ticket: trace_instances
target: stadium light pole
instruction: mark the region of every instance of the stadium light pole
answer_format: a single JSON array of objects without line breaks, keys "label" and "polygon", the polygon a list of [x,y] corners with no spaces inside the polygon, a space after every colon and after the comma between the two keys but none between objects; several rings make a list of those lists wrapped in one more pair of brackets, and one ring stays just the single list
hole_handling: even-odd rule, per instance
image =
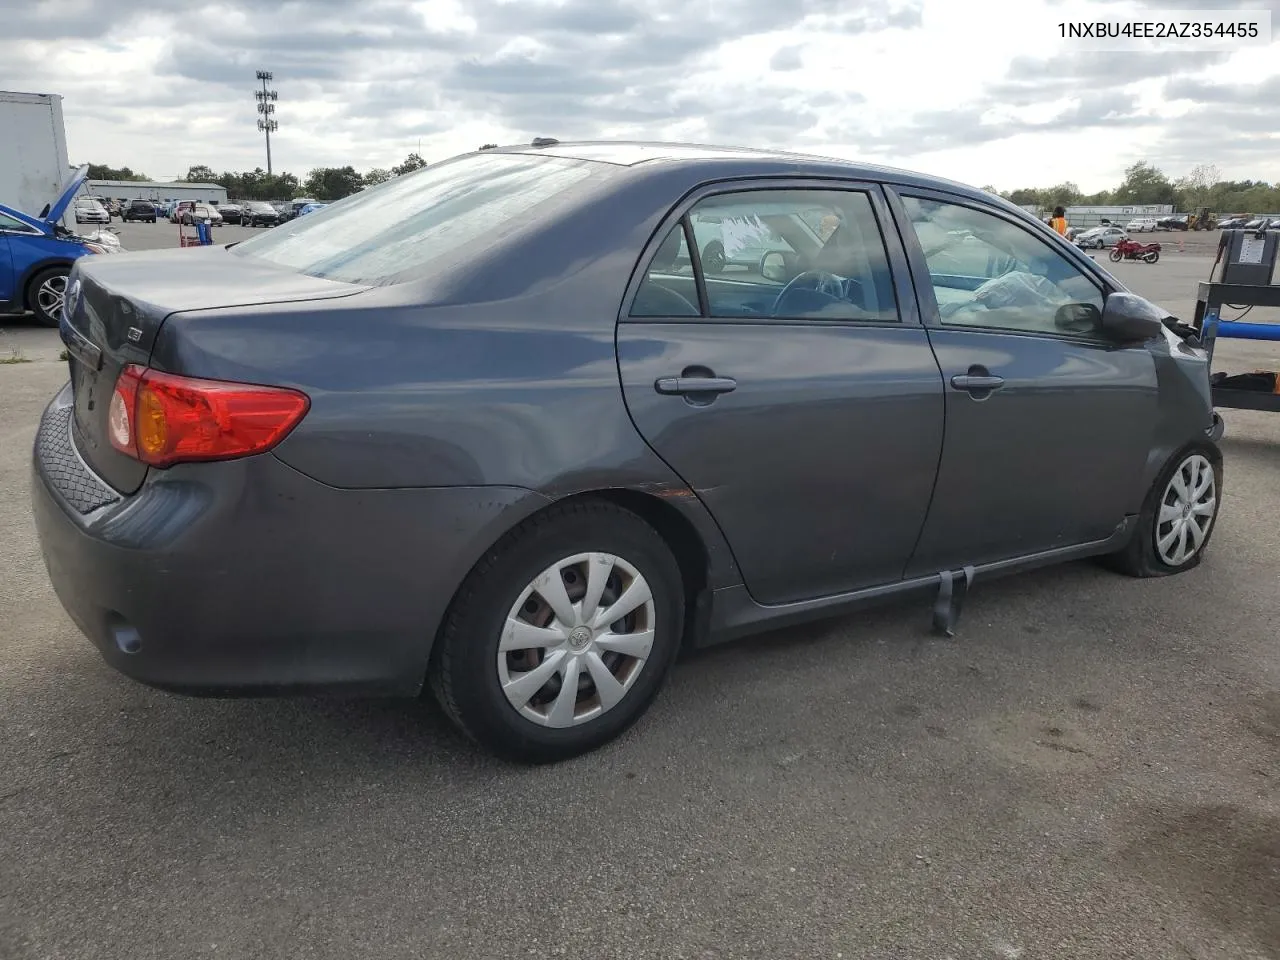
[{"label": "stadium light pole", "polygon": [[260,115],[257,123],[258,129],[265,133],[267,160],[267,174],[272,176],[272,166],[270,137],[272,132],[278,129],[278,123],[274,120],[275,106],[278,96],[274,89],[268,89],[267,85],[273,78],[272,72],[260,70],[256,72],[256,78],[262,83],[262,89],[254,92],[257,102],[257,111]]}]

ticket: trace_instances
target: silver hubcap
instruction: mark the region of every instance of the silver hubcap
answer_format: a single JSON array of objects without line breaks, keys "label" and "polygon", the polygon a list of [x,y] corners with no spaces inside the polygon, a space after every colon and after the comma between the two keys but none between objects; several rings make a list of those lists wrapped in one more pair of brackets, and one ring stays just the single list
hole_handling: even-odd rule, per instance
[{"label": "silver hubcap", "polygon": [[508,613],[497,655],[497,669],[501,687],[512,706],[526,718],[543,726],[565,728],[594,720],[619,703],[638,678],[648,658],[654,640],[655,608],[650,588],[638,571],[623,559],[606,553],[583,553],[566,558],[548,567],[526,588]]},{"label": "silver hubcap", "polygon": [[1168,566],[1181,566],[1197,554],[1203,545],[1213,520],[1216,507],[1216,481],[1211,463],[1203,455],[1195,454],[1184,460],[1165,489],[1155,527],[1155,545],[1159,558]]},{"label": "silver hubcap", "polygon": [[38,289],[36,298],[40,308],[47,316],[54,317],[59,316],[63,308],[68,278],[64,275],[51,277],[44,281]]}]

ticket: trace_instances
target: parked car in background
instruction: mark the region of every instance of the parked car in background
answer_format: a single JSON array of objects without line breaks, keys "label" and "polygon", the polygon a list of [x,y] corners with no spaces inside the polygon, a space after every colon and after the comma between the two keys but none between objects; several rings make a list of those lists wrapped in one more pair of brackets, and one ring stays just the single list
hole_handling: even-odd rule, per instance
[{"label": "parked car in background", "polygon": [[329,204],[316,202],[317,203],[309,203],[303,206],[298,212],[298,216],[306,215],[325,208]]},{"label": "parked car in background", "polygon": [[1116,226],[1099,226],[1082,232],[1076,237],[1074,242],[1083,249],[1101,249],[1112,246],[1128,237],[1126,231]]},{"label": "parked car in background", "polygon": [[241,224],[243,219],[243,208],[240,203],[233,201],[216,205],[216,209],[225,223]]},{"label": "parked car in background", "polygon": [[49,327],[57,327],[72,265],[79,259],[89,254],[106,254],[120,251],[118,243],[102,243],[70,233],[60,223],[74,195],[87,176],[88,168],[84,166],[72,179],[57,200],[47,208],[42,217],[32,216],[16,209],[0,204],[0,314],[20,314],[30,309],[39,324]]},{"label": "parked car in background", "polygon": [[310,198],[299,198],[290,202],[291,213],[293,217],[297,217],[301,212],[303,208],[309,205],[319,202]]},{"label": "parked car in background", "polygon": [[279,221],[279,213],[271,204],[261,201],[249,201],[242,206],[242,224],[250,227],[273,226]]},{"label": "parked car in background", "polygon": [[153,223],[157,222],[157,212],[156,207],[151,201],[136,199],[129,202],[123,211],[122,218],[124,222],[140,221]]},{"label": "parked car in background", "polygon": [[1188,230],[1189,222],[1189,215],[1174,215],[1162,218],[1157,221],[1158,225],[1161,229],[1173,231],[1184,231]]},{"label": "parked car in background", "polygon": [[1156,218],[1144,217],[1131,219],[1124,229],[1128,232],[1132,233],[1153,232],[1157,230],[1158,226],[1158,222]]},{"label": "parked car in background", "polygon": [[288,201],[272,201],[271,204],[277,215],[277,222],[282,223],[294,218],[295,212],[292,202]]},{"label": "parked car in background", "polygon": [[108,212],[97,199],[90,197],[80,197],[75,200],[73,210],[74,217],[77,224],[92,223],[109,224],[111,219]]},{"label": "parked car in background", "polygon": [[204,203],[195,203],[182,208],[180,215],[182,224],[191,225],[202,222],[208,223],[212,226],[220,226],[223,222],[221,215],[217,207]]},{"label": "parked car in background", "polygon": [[[80,260],[64,324],[72,376],[45,410],[31,457],[33,518],[57,597],[112,667],[163,689],[249,694],[324,690],[416,696],[428,684],[453,722],[490,749],[524,761],[552,761],[595,748],[625,731],[652,703],[679,651],[917,591],[934,591],[945,625],[959,612],[950,585],[1091,555],[1139,578],[1178,574],[1196,567],[1212,534],[1222,488],[1221,421],[1212,410],[1207,353],[1161,311],[1013,204],[951,181],[818,157],[666,144],[537,142],[532,148],[497,148],[436,163],[336,202],[323,212],[231,245]],[[718,276],[699,268],[691,220],[704,216],[761,221],[791,248],[767,253],[759,273]],[[816,209],[839,224],[824,239],[808,222]]]},{"label": "parked car in background", "polygon": [[719,274],[730,266],[743,267],[749,270],[759,270],[764,254],[774,250],[791,253],[793,248],[758,217],[725,217],[706,212],[691,219],[703,271],[709,274]]},{"label": "parked car in background", "polygon": [[1242,229],[1251,218],[1244,216],[1226,218],[1218,223],[1220,229]]}]

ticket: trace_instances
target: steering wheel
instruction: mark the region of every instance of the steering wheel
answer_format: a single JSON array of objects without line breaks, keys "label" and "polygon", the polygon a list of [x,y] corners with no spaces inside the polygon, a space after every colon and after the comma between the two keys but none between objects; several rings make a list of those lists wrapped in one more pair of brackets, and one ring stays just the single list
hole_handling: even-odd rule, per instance
[{"label": "steering wheel", "polygon": [[[820,301],[833,303],[852,302],[850,298],[850,287],[857,286],[856,281],[848,281],[828,271],[813,269],[800,273],[786,284],[775,299],[771,312],[775,316],[779,315],[780,307],[794,292],[805,291],[815,294]],[[812,312],[812,307],[805,312]]]}]

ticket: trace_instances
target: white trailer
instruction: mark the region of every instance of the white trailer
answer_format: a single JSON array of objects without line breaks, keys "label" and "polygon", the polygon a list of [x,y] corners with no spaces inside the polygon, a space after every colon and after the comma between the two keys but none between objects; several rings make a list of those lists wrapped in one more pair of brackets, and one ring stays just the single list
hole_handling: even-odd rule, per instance
[{"label": "white trailer", "polygon": [[0,202],[32,216],[39,216],[44,207],[57,199],[71,173],[62,110],[62,97],[58,95],[0,91]]}]

